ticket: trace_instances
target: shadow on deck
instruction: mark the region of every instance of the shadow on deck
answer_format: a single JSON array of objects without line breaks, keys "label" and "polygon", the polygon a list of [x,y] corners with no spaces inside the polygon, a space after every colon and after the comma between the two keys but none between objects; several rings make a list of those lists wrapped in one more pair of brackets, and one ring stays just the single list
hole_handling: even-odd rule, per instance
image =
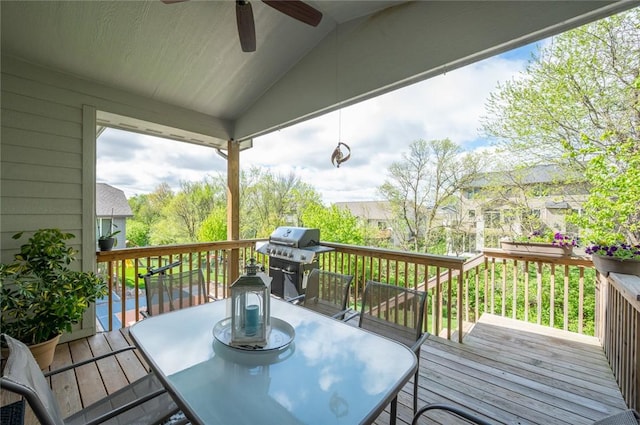
[{"label": "shadow on deck", "polygon": [[[421,350],[419,405],[436,402],[457,405],[498,424],[590,424],[595,420],[627,408],[597,339],[491,315],[483,315],[461,344],[434,336],[428,339]],[[118,360],[102,361],[96,366],[86,366],[64,378],[50,382],[65,416],[146,373],[146,365],[137,354],[118,355]],[[127,342],[127,331],[123,330],[104,333],[58,346],[53,368],[99,353],[108,348],[118,348]],[[412,383],[408,383],[399,395],[398,424],[411,423]],[[423,418],[420,424],[462,424],[467,422],[447,414],[431,413]],[[389,422],[388,409],[375,421],[376,425],[385,425]],[[3,392],[1,401],[3,405],[13,400]],[[38,424],[30,413],[24,424]]]}]

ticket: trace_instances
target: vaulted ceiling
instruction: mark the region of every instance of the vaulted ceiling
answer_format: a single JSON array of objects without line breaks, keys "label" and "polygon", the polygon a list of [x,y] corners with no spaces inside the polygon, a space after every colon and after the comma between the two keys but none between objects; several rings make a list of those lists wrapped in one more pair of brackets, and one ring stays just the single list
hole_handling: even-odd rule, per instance
[{"label": "vaulted ceiling", "polygon": [[229,139],[245,140],[430,77],[638,5],[638,1],[508,1],[309,1],[305,2],[322,12],[323,18],[317,27],[306,25],[257,0],[252,1],[257,43],[256,52],[246,53],[241,50],[236,24],[235,1],[189,1],[167,4],[159,0],[135,1],[4,1],[0,2],[2,46],[3,54],[154,100],[206,115],[218,124],[209,136],[223,142]]}]

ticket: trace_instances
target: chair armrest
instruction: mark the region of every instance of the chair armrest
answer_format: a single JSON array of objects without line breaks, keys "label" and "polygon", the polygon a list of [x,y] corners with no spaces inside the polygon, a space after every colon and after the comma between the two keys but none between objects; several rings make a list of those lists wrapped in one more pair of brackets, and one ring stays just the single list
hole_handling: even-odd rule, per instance
[{"label": "chair armrest", "polygon": [[302,294],[295,297],[290,298],[286,299],[287,302],[292,303],[296,303],[305,299],[306,294]]},{"label": "chair armrest", "polygon": [[420,348],[425,342],[430,335],[428,332],[424,332],[420,337],[411,347],[411,348],[416,354],[418,352]]},{"label": "chair armrest", "polygon": [[480,418],[474,416],[470,413],[456,407],[442,404],[431,404],[422,407],[417,411],[411,423],[412,425],[416,425],[420,416],[428,410],[443,410],[448,411],[463,418],[472,422],[478,425],[493,425]]},{"label": "chair armrest", "polygon": [[105,358],[124,352],[135,349],[137,348],[133,346],[128,346],[123,348],[122,348],[88,359],[84,360],[47,372],[43,372],[44,376],[46,377],[66,371],[73,369],[80,366],[94,362],[101,359]]},{"label": "chair armrest", "polygon": [[331,316],[332,318],[336,319],[340,319],[341,321],[345,321],[344,317],[348,312],[353,311],[349,308],[348,308],[338,312]]},{"label": "chair armrest", "polygon": [[351,320],[356,317],[359,317],[360,314],[356,311],[354,311],[354,313],[349,315],[342,320],[342,321],[346,323],[347,322]]}]

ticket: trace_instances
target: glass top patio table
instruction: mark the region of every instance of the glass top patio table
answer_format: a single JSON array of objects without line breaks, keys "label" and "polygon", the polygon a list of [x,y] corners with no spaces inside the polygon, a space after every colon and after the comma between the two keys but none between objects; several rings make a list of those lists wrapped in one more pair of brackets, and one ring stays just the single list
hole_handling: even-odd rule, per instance
[{"label": "glass top patio table", "polygon": [[273,424],[283,425],[292,424],[357,424],[373,422],[414,374],[417,367],[417,359],[413,352],[402,344],[274,298],[271,303],[272,316],[288,322],[295,330],[293,342],[283,349],[271,351],[248,351],[232,348],[216,340],[212,332],[214,325],[227,316],[227,302],[218,301],[155,316],[136,323],[130,329],[130,335],[148,362],[192,423],[212,425]]}]

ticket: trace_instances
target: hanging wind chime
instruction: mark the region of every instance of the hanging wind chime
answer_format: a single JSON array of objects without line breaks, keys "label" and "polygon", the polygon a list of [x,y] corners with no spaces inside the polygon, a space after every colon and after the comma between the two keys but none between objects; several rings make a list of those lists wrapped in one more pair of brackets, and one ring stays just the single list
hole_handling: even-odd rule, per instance
[{"label": "hanging wind chime", "polygon": [[[334,167],[339,168],[341,164],[349,160],[351,155],[351,150],[349,146],[345,143],[341,142],[341,115],[342,109],[339,109],[338,139],[338,143],[336,147],[333,151],[331,155],[331,162]],[[336,88],[336,100],[338,100],[338,55],[337,51],[338,47],[338,39],[337,26],[336,28],[335,36],[336,60],[335,74]]]},{"label": "hanging wind chime", "polygon": [[[351,151],[350,147],[346,144],[342,142],[338,142],[337,146],[334,150],[331,156],[331,161],[333,165],[337,168],[339,168],[341,163],[345,162],[350,159]],[[346,150],[346,154],[340,149],[342,145]]]},{"label": "hanging wind chime", "polygon": [[[351,150],[349,146],[345,143],[340,141],[341,139],[341,110],[339,110],[339,116],[338,143],[331,156],[331,161],[333,165],[337,168],[343,163],[350,159],[351,154]],[[346,152],[343,152],[342,148],[343,146]]]}]

